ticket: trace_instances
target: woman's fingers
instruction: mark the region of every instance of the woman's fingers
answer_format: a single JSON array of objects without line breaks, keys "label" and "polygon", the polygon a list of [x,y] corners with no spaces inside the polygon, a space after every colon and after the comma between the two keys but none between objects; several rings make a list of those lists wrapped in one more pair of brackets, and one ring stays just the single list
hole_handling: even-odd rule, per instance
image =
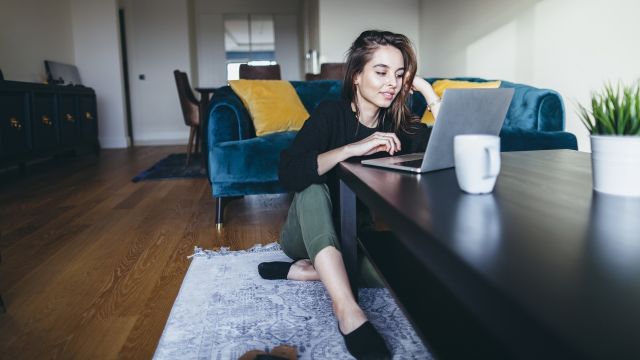
[{"label": "woman's fingers", "polygon": [[401,150],[401,144],[398,138],[394,133],[390,133],[376,132],[370,136],[354,144],[354,145],[363,150],[355,151],[361,155],[369,155],[378,152],[383,151],[387,152],[392,155]]},{"label": "woman's fingers", "polygon": [[382,135],[378,135],[377,138],[377,140],[381,141],[387,148],[386,152],[387,151],[391,154],[393,154],[395,151],[395,144],[393,141],[393,140],[386,136]]},{"label": "woman's fingers", "polygon": [[393,153],[397,152],[401,150],[401,143],[398,137],[393,133],[383,133],[379,132],[374,134],[374,136],[379,136],[377,137],[382,138],[390,142],[390,146],[393,150]]}]

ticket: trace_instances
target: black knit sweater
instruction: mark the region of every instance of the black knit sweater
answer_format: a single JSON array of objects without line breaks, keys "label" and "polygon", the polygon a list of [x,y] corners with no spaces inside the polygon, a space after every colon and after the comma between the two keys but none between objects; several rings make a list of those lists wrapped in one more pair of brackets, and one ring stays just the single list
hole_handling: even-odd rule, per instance
[{"label": "black knit sweater", "polygon": [[[328,183],[333,193],[337,183],[335,168],[322,176],[318,175],[318,155],[342,146],[359,141],[378,131],[390,131],[385,129],[391,124],[382,124],[377,128],[369,128],[359,123],[347,100],[327,101],[320,104],[313,112],[296,136],[290,147],[281,153],[279,168],[279,179],[286,188],[298,192],[303,190],[312,184]],[[397,154],[425,151],[430,129],[421,124],[411,130],[411,135],[403,132],[396,133],[402,145],[402,151]],[[371,157],[389,156],[387,152],[380,152]]]}]

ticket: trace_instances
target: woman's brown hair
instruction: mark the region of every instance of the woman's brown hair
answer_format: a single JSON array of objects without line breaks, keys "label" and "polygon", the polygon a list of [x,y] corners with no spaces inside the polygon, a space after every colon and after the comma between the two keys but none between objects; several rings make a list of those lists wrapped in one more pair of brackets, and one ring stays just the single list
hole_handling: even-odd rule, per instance
[{"label": "woman's brown hair", "polygon": [[[356,76],[362,72],[366,63],[370,61],[376,49],[382,46],[392,46],[401,51],[403,57],[404,73],[402,86],[395,99],[388,108],[380,108],[378,115],[378,126],[383,129],[396,132],[400,130],[410,133],[410,125],[419,122],[418,118],[413,116],[407,104],[407,100],[410,95],[411,86],[417,69],[417,59],[411,42],[406,36],[387,31],[369,30],[361,33],[351,46],[347,54],[347,67],[343,87],[343,95],[349,101],[355,105],[357,118],[359,114],[359,109],[357,101],[357,87],[354,81]],[[385,124],[385,120],[389,118],[393,120],[391,124]]]}]

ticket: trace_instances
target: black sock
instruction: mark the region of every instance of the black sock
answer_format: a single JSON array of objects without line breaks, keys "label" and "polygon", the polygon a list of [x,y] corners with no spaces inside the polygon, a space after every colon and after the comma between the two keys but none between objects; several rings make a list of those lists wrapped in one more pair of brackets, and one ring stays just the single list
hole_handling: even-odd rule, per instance
[{"label": "black sock", "polygon": [[349,334],[345,335],[340,332],[343,337],[349,353],[357,359],[390,359],[391,356],[383,339],[370,322],[367,321]]},{"label": "black sock", "polygon": [[295,261],[293,262],[263,262],[258,265],[258,271],[261,277],[268,280],[287,279],[287,277],[289,270]]}]

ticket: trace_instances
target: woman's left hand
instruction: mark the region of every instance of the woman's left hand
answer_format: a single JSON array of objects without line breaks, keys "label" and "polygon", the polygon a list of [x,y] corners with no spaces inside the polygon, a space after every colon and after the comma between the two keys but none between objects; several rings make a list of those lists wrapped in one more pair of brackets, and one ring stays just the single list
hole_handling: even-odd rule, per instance
[{"label": "woman's left hand", "polygon": [[426,98],[427,96],[428,95],[435,94],[435,92],[432,87],[430,83],[425,80],[421,77],[417,76],[415,76],[411,87],[412,91],[418,91],[424,95]]},{"label": "woman's left hand", "polygon": [[415,75],[412,85],[412,91],[419,91],[424,97],[432,113],[436,119],[439,112],[439,105],[441,100],[434,90],[430,83],[425,80],[421,77]]}]

